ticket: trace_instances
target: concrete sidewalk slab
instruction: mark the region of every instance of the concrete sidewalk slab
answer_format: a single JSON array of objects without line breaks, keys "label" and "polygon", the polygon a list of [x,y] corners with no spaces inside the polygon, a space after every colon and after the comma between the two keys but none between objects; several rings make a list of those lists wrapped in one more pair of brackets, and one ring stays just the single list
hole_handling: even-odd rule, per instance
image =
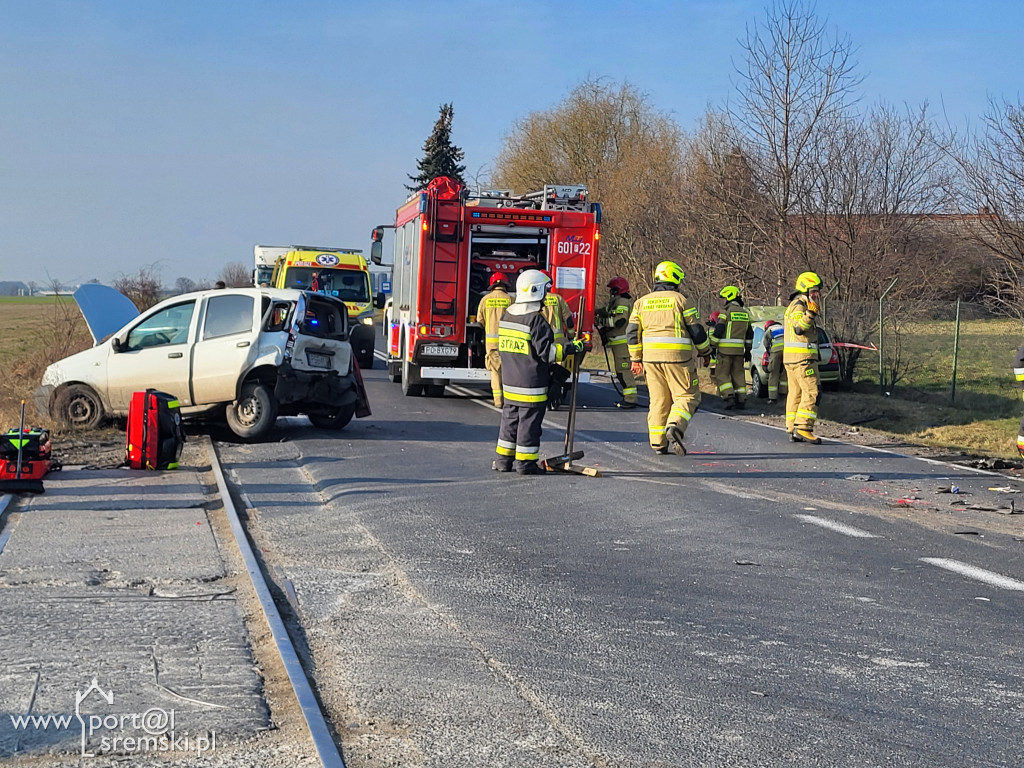
[{"label": "concrete sidewalk slab", "polygon": [[0,764],[71,764],[90,752],[89,765],[139,764],[171,758],[189,765],[239,763],[238,746],[271,726],[261,675],[256,667],[236,589],[206,508],[218,505],[204,483],[208,462],[201,445],[188,444],[179,470],[166,472],[132,472],[125,470],[71,470],[47,477],[45,495],[19,501],[5,514],[3,531],[10,537],[0,557],[0,611],[5,625],[0,650]]}]

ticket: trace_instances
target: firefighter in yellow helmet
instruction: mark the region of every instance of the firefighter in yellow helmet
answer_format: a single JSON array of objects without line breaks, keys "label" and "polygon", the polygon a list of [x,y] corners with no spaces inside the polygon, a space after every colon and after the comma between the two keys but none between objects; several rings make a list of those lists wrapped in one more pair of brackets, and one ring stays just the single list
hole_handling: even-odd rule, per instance
[{"label": "firefighter in yellow helmet", "polygon": [[490,373],[491,386],[494,405],[500,408],[503,404],[501,381],[500,356],[498,351],[499,331],[499,320],[512,301],[508,291],[510,285],[508,276],[501,272],[494,272],[490,278],[489,283],[491,290],[481,298],[476,314],[477,321],[483,324],[485,332],[485,347],[486,351],[485,366]]},{"label": "firefighter in yellow helmet", "polygon": [[602,342],[606,349],[611,351],[612,358],[613,375],[617,377],[622,389],[622,400],[616,404],[618,408],[631,409],[637,406],[637,389],[636,380],[630,369],[629,353],[627,347],[626,328],[633,305],[628,280],[618,275],[609,281],[607,285],[610,295],[609,301],[601,314],[602,320],[601,334]]},{"label": "firefighter in yellow helmet", "polygon": [[817,316],[819,311],[819,293],[822,281],[815,272],[803,272],[795,281],[795,290],[784,316],[784,337],[783,360],[788,382],[786,414],[787,431],[794,442],[809,442],[817,445],[821,443],[821,439],[813,434],[819,399],[819,365]]},{"label": "firefighter in yellow helmet", "polygon": [[657,453],[666,454],[671,441],[676,455],[685,455],[684,437],[687,425],[701,402],[697,378],[696,356],[708,353],[709,343],[705,329],[699,322],[697,310],[678,290],[685,273],[677,263],[663,260],[654,270],[655,289],[635,302],[626,331],[632,374],[646,374],[650,400],[648,415],[649,444]]},{"label": "firefighter in yellow helmet", "polygon": [[[516,299],[499,320],[499,349],[504,401],[493,469],[502,472],[516,471],[523,475],[543,474],[545,470],[539,464],[540,441],[548,394],[551,364],[562,359],[565,349],[555,343],[551,327],[542,315],[543,300],[551,284],[550,279],[538,270],[530,269],[521,273],[516,282]],[[581,339],[569,344],[572,352],[579,352],[584,347]]]},{"label": "firefighter in yellow helmet", "polygon": [[744,306],[739,288],[729,285],[720,290],[719,297],[725,300],[725,306],[716,323],[710,330],[710,343],[717,351],[717,361],[714,379],[726,409],[744,408],[746,396],[745,371],[745,362],[752,344],[753,333],[749,315]]},{"label": "firefighter in yellow helmet", "polygon": [[[556,344],[566,351],[565,356],[560,365],[552,365],[551,384],[549,392],[548,407],[553,410],[558,410],[569,391],[569,380],[573,364],[570,339],[570,332],[574,330],[574,320],[571,309],[564,297],[549,290],[544,299],[542,314],[551,326]],[[540,271],[552,282],[550,272]]]}]

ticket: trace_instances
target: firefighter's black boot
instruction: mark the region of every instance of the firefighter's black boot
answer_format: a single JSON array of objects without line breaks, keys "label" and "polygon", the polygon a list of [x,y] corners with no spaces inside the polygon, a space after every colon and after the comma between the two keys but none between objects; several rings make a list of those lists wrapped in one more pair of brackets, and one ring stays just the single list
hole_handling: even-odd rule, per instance
[{"label": "firefighter's black boot", "polygon": [[516,471],[521,475],[541,475],[545,474],[545,470],[538,465],[538,462],[534,461],[529,461],[525,462],[522,462]]},{"label": "firefighter's black boot", "polygon": [[492,469],[499,472],[509,472],[513,471],[513,466],[511,461],[495,460],[492,463]]},{"label": "firefighter's black boot", "polygon": [[687,455],[687,451],[683,442],[683,432],[675,425],[669,425],[666,431],[667,437],[672,445],[672,449],[675,454],[681,456]]}]

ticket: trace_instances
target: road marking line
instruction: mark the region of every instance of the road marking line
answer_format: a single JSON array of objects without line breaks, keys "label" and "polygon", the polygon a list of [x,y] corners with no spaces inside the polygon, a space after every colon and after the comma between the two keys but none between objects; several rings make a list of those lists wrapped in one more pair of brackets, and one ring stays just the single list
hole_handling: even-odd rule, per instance
[{"label": "road marking line", "polygon": [[977,580],[1002,589],[1017,591],[1024,591],[1024,582],[974,566],[954,560],[943,558],[920,558],[921,561],[966,577]]},{"label": "road marking line", "polygon": [[878,536],[869,532],[850,526],[830,520],[811,515],[801,514],[795,514],[793,517],[847,536],[858,538],[878,538]]}]

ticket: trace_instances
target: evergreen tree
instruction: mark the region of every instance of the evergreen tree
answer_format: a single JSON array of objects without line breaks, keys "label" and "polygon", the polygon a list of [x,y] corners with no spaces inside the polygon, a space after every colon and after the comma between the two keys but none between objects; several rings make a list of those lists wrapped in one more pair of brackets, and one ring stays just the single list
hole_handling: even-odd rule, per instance
[{"label": "evergreen tree", "polygon": [[452,103],[440,105],[440,114],[431,134],[423,144],[424,155],[417,165],[419,173],[408,177],[415,185],[406,187],[411,193],[424,190],[431,180],[440,176],[446,176],[465,185],[464,172],[466,167],[459,162],[464,159],[464,151],[451,143],[451,130],[454,111]]}]

